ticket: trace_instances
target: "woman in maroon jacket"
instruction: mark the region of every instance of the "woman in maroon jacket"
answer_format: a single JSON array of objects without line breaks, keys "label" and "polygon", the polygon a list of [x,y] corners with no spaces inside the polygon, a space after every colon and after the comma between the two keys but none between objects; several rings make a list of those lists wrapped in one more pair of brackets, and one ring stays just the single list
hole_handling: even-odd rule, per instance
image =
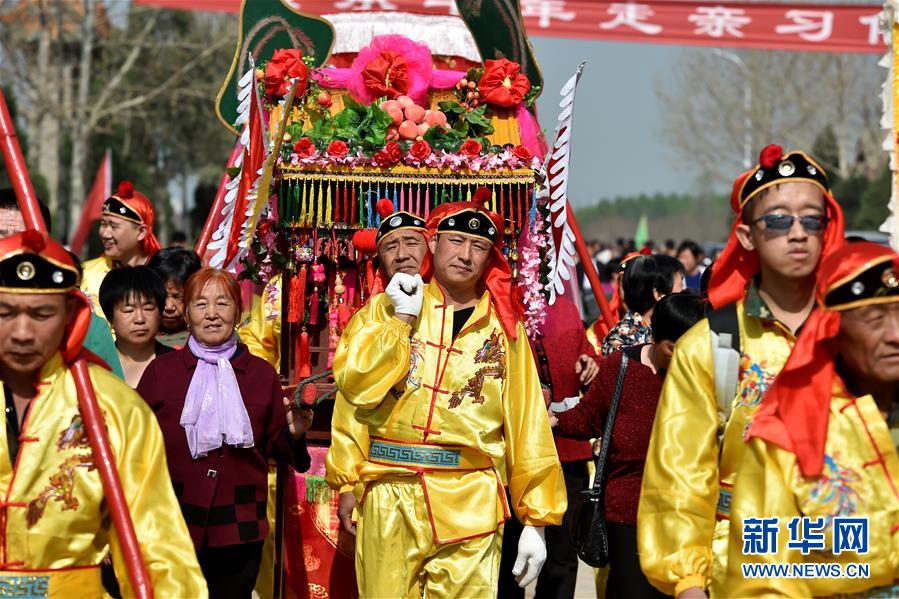
[{"label": "woman in maroon jacket", "polygon": [[584,397],[574,408],[563,412],[550,412],[550,420],[555,432],[569,437],[588,439],[602,435],[624,352],[629,358],[623,383],[606,466],[607,477],[604,490],[605,510],[609,540],[610,570],[606,594],[607,599],[655,598],[663,596],[648,583],[640,568],[636,536],[637,510],[645,460],[662,383],[676,340],[704,316],[704,303],[698,296],[687,292],[668,295],[655,305],[652,321],[653,343],[633,346],[614,352],[601,360],[598,374]]},{"label": "woman in maroon jacket", "polygon": [[302,472],[310,466],[303,434],[311,422],[311,411],[297,408],[284,396],[277,373],[263,360],[251,355],[245,346],[238,344],[234,329],[242,307],[239,287],[227,272],[205,267],[187,279],[184,292],[185,315],[191,334],[185,347],[157,358],[146,369],[136,389],[155,412],[165,438],[167,459],[172,482],[213,598],[250,598],[261,560],[263,542],[269,530],[266,516],[268,459],[285,460]]}]

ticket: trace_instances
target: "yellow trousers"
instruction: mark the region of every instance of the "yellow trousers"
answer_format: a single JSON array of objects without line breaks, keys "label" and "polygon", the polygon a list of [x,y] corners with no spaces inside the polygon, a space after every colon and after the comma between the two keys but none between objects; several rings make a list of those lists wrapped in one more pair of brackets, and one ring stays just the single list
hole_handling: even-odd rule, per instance
[{"label": "yellow trousers", "polygon": [[[433,599],[456,598],[487,599],[496,597],[501,553],[501,532],[454,543],[439,545],[435,542],[419,477],[393,477],[371,483],[365,496],[357,529],[355,561],[359,591],[361,599],[377,599],[420,598]],[[440,508],[453,509],[451,504]]]}]

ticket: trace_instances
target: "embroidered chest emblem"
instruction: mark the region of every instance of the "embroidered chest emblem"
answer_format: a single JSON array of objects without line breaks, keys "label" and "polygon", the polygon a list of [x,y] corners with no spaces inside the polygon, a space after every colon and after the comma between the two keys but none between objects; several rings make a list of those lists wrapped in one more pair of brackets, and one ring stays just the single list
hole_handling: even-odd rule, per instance
[{"label": "embroidered chest emblem", "polygon": [[748,355],[742,353],[740,363],[740,374],[737,394],[734,405],[746,408],[753,408],[759,405],[762,398],[770,385],[774,380],[776,375],[765,370],[768,363],[764,360],[758,363],[752,361]]},{"label": "embroidered chest emblem", "polygon": [[800,506],[803,512],[816,515],[821,514],[825,515],[828,522],[835,516],[849,516],[856,513],[860,497],[857,490],[853,487],[860,481],[860,476],[854,469],[841,465],[838,460],[840,456],[824,454],[824,465],[821,476],[813,483],[807,497],[800,502]]},{"label": "embroidered chest emblem", "polygon": [[505,355],[499,334],[495,329],[475,355],[475,365],[479,367],[475,373],[462,388],[454,392],[449,401],[449,409],[458,408],[467,395],[471,395],[473,404],[484,404],[485,398],[482,394],[483,386],[487,378],[504,379],[506,371],[505,362]]},{"label": "embroidered chest emblem", "polygon": [[410,365],[407,377],[407,382],[410,387],[417,388],[421,386],[421,365],[423,361],[423,354],[424,348],[422,342],[418,339],[413,337],[410,342]]},{"label": "embroidered chest emblem", "polygon": [[66,429],[60,433],[56,446],[58,451],[88,449],[87,453],[80,453],[67,457],[59,467],[56,473],[51,475],[46,486],[37,497],[28,503],[26,515],[26,521],[27,529],[31,529],[40,519],[43,515],[48,502],[52,499],[62,504],[61,511],[77,509],[80,505],[79,500],[74,495],[74,481],[77,468],[85,468],[89,471],[95,470],[95,465],[88,438],[80,415],[75,415]]}]

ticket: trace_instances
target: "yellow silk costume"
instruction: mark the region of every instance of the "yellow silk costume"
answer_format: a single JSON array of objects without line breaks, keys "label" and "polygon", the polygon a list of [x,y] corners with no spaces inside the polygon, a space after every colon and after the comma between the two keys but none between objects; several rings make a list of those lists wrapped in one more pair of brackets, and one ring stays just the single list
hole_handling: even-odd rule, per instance
[{"label": "yellow silk costume", "polygon": [[[517,341],[508,340],[485,292],[460,334],[452,341],[452,306],[447,304],[437,283],[426,285],[421,313],[414,328],[393,317],[393,307],[384,293],[371,299],[370,319],[349,335],[342,336],[334,357],[335,382],[347,401],[357,409],[356,420],[367,425],[372,446],[376,439],[388,443],[378,447],[378,459],[370,457],[359,470],[359,480],[366,484],[385,476],[421,474],[428,497],[430,517],[437,542],[444,543],[490,533],[508,516],[505,498],[497,483],[508,483],[514,511],[523,524],[533,526],[559,524],[567,506],[564,483],[542,397],[539,377],[523,327],[519,324]],[[410,462],[408,467],[388,463],[393,444],[460,448],[457,468],[441,472],[442,465]]]},{"label": "yellow silk costume", "polygon": [[[811,597],[815,596],[896,597],[894,582],[899,579],[899,460],[890,430],[871,395],[855,398],[836,379],[830,404],[823,472],[818,478],[804,478],[800,473],[795,455],[759,438],[751,438],[743,454],[739,479],[734,489],[731,507],[732,520],[726,595],[735,597],[758,596]],[[868,563],[871,577],[855,578],[771,578],[743,579],[740,563]],[[744,518],[780,517],[776,553],[768,555],[743,555],[742,523]],[[842,551],[834,556],[832,542],[833,518],[838,516],[867,517],[870,543],[867,554]],[[786,547],[790,538],[787,526],[792,517],[824,517],[824,550],[813,550],[804,557],[800,550]]]},{"label": "yellow silk costume", "polygon": [[[0,486],[5,494],[0,510],[3,541],[0,550],[0,578],[17,577],[16,585],[43,589],[48,597],[94,597],[103,595],[98,564],[111,551],[123,596],[135,596],[126,576],[124,556],[114,529],[78,407],[74,380],[58,353],[43,367],[39,387],[23,422],[16,465],[10,461],[5,414],[0,411]],[[98,366],[90,365],[90,375],[105,422],[121,483],[153,589],[156,597],[207,597],[207,589],[169,477],[162,435],[154,414],[136,393],[115,376]]]},{"label": "yellow silk costume", "polygon": [[89,301],[93,312],[102,318],[106,318],[100,305],[99,298],[100,286],[107,273],[113,268],[113,261],[104,255],[83,263],[83,275],[81,281],[81,289]]},{"label": "yellow silk costume", "polygon": [[[532,526],[559,524],[567,506],[564,481],[545,410],[537,371],[523,327],[518,323],[517,340],[508,339],[485,291],[459,335],[452,340],[453,310],[434,281],[425,287],[422,311],[413,327],[394,317],[392,305],[385,293],[371,298],[368,309],[357,312],[339,343],[333,360],[335,381],[346,401],[356,409],[356,421],[368,426],[369,456],[356,470],[365,494],[361,500],[361,530],[378,530],[357,535],[356,559],[361,594],[379,597],[378,589],[407,588],[414,595],[416,583],[407,579],[407,562],[423,564],[418,576],[428,576],[428,594],[442,594],[451,582],[454,591],[484,596],[479,581],[466,590],[458,586],[463,580],[494,581],[499,554],[497,529],[510,515],[503,485],[508,484],[514,510],[521,523]],[[436,580],[430,572],[445,557],[445,545],[454,543],[455,569],[467,574]],[[389,506],[404,517],[386,517]],[[419,531],[427,517],[431,531]],[[378,560],[375,564],[364,565],[365,556]]]},{"label": "yellow silk costume", "polygon": [[354,490],[358,481],[358,469],[367,458],[369,448],[368,429],[366,425],[360,423],[355,416],[356,409],[338,392],[335,397],[331,425],[331,442],[326,458],[326,480],[330,487],[342,494]]},{"label": "yellow silk costume", "polygon": [[638,546],[642,571],[654,586],[668,595],[675,595],[690,587],[709,588],[711,596],[731,597],[724,578],[727,568],[728,512],[730,492],[741,470],[745,451],[743,435],[767,388],[783,367],[795,342],[795,336],[772,315],[751,283],[744,299],[736,303],[741,342],[740,376],[730,418],[725,427],[720,452],[718,438],[719,420],[709,323],[705,318],[683,335],[676,345],[660,398],[646,460],[638,512]]},{"label": "yellow silk costume", "polygon": [[[368,428],[356,419],[355,408],[338,392],[335,396],[331,427],[331,442],[326,458],[326,480],[330,487],[340,493],[353,491],[358,481],[358,469],[367,458],[369,449]],[[373,301],[369,301],[361,307],[349,322],[343,336],[349,337],[354,335],[372,320],[375,310]]]},{"label": "yellow silk costume", "polygon": [[261,295],[253,294],[252,300],[249,312],[243,319],[237,330],[239,337],[252,354],[265,360],[280,372],[282,276],[276,273],[269,281],[264,288]]}]

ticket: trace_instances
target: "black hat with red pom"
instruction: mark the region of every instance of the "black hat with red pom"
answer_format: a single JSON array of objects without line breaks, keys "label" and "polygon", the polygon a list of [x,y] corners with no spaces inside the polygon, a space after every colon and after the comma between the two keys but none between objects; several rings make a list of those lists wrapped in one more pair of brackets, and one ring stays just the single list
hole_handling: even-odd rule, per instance
[{"label": "black hat with red pom", "polygon": [[393,202],[385,198],[380,200],[376,204],[376,210],[381,218],[381,222],[377,230],[376,239],[376,245],[380,246],[381,242],[394,233],[404,230],[414,230],[420,233],[425,234],[427,230],[424,219],[414,214],[404,211],[396,211]]},{"label": "black hat with red pom", "polygon": [[746,249],[739,243],[735,233],[738,227],[745,225],[743,218],[744,209],[750,201],[759,197],[762,192],[776,185],[799,182],[812,184],[822,191],[827,222],[822,241],[822,259],[840,247],[844,241],[844,221],[841,208],[831,194],[827,175],[819,163],[802,151],[793,151],[785,154],[781,146],[770,144],[761,151],[758,165],[738,176],[734,182],[730,201],[731,207],[737,216],[726,246],[713,266],[709,286],[709,301],[714,308],[719,308],[739,300],[744,295],[746,286],[753,277],[761,271],[757,253]]}]

